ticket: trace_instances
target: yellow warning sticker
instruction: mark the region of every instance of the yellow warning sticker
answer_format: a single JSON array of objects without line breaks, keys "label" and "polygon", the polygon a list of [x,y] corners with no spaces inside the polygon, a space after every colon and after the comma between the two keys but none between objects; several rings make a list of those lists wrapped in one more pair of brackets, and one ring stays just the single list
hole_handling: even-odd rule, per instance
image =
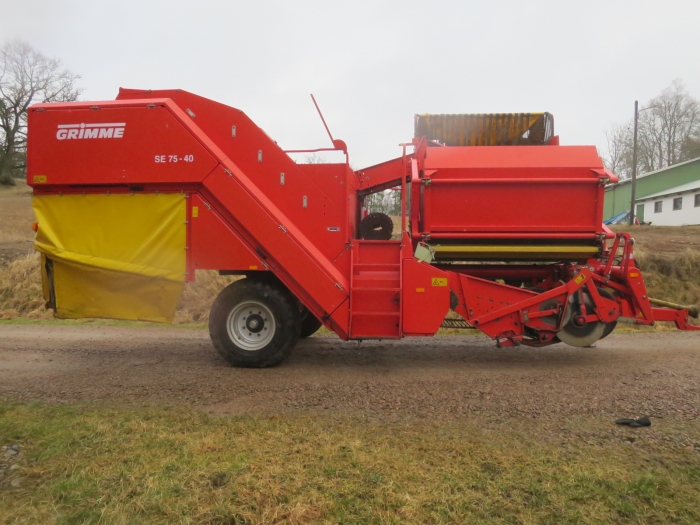
[{"label": "yellow warning sticker", "polygon": [[33,182],[36,183],[46,183],[47,181],[47,176],[45,175],[34,175],[33,178]]},{"label": "yellow warning sticker", "polygon": [[436,287],[437,286],[446,287],[447,285],[447,278],[432,278],[432,286]]},{"label": "yellow warning sticker", "polygon": [[193,206],[192,209],[192,217],[194,218],[198,217],[198,206]]},{"label": "yellow warning sticker", "polygon": [[585,278],[585,275],[581,274],[577,276],[574,281],[575,281],[576,284],[580,284]]},{"label": "yellow warning sticker", "polygon": [[424,293],[425,291],[425,289],[423,288],[416,288],[416,292],[419,293]]}]

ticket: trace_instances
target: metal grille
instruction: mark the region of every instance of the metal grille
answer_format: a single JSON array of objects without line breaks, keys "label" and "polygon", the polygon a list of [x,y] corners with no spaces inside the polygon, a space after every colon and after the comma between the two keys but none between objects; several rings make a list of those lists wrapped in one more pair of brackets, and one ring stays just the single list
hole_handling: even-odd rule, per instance
[{"label": "metal grille", "polygon": [[460,319],[444,319],[441,328],[465,329],[472,329],[474,328],[465,321],[466,320]]}]

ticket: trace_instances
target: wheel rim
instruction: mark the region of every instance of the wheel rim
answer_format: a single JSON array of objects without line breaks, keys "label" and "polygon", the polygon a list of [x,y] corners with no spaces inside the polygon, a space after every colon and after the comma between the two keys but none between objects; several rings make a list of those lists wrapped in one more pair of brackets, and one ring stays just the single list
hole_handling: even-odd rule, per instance
[{"label": "wheel rim", "polygon": [[247,351],[256,351],[265,347],[272,339],[275,333],[276,325],[274,317],[269,308],[260,302],[252,301],[248,301],[238,305],[230,312],[227,322],[227,328],[228,334],[234,344]]}]

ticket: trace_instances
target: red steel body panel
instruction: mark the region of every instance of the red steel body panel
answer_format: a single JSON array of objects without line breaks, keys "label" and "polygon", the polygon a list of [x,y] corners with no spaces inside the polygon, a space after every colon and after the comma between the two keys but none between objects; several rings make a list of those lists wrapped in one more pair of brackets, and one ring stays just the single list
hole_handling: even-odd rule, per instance
[{"label": "red steel body panel", "polygon": [[191,261],[187,271],[200,270],[261,271],[265,269],[259,256],[240,240],[236,234],[224,221],[216,211],[198,194],[192,194],[189,215],[190,230],[189,253]]},{"label": "red steel body panel", "polygon": [[414,242],[422,238],[447,239],[492,238],[503,239],[537,239],[574,238],[595,240],[602,232],[602,210],[605,182],[610,179],[594,147],[582,146],[505,146],[501,147],[433,147],[425,149],[425,157],[418,156],[420,175],[413,180],[415,205],[411,215],[418,228],[414,232]]},{"label": "red steel body panel", "polygon": [[[45,104],[30,112],[28,173],[47,177],[45,185],[134,185],[152,183],[177,183],[200,182],[217,166],[217,161],[179,122],[167,107],[164,100],[154,100],[147,111],[143,105],[131,106],[113,102],[108,104],[100,103],[100,109],[91,109],[92,103]],[[111,131],[112,137],[99,137],[101,130]],[[87,136],[86,132],[98,132],[98,137]],[[59,127],[76,125],[78,128],[65,128]],[[69,138],[69,132],[75,133],[75,137]]]},{"label": "red steel body panel", "polygon": [[402,300],[403,332],[407,335],[419,335],[423,336],[435,334],[440,327],[450,308],[450,302],[449,273],[440,270],[428,264],[412,259],[403,259]]}]

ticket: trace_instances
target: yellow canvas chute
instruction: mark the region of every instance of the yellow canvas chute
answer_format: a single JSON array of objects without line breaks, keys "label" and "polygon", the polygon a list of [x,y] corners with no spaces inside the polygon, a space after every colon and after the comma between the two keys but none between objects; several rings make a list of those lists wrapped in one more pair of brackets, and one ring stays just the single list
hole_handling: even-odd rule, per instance
[{"label": "yellow canvas chute", "polygon": [[489,146],[512,145],[540,145],[545,144],[553,137],[553,118],[550,113],[505,113],[483,114],[425,114],[415,115],[414,137],[419,138],[424,136],[429,140],[437,141],[448,146]]},{"label": "yellow canvas chute", "polygon": [[39,227],[34,246],[42,255],[42,270],[45,299],[54,305],[57,318],[76,318],[93,317],[171,322],[185,280],[186,262],[186,200],[184,194],[52,195],[33,196],[33,205]]}]

